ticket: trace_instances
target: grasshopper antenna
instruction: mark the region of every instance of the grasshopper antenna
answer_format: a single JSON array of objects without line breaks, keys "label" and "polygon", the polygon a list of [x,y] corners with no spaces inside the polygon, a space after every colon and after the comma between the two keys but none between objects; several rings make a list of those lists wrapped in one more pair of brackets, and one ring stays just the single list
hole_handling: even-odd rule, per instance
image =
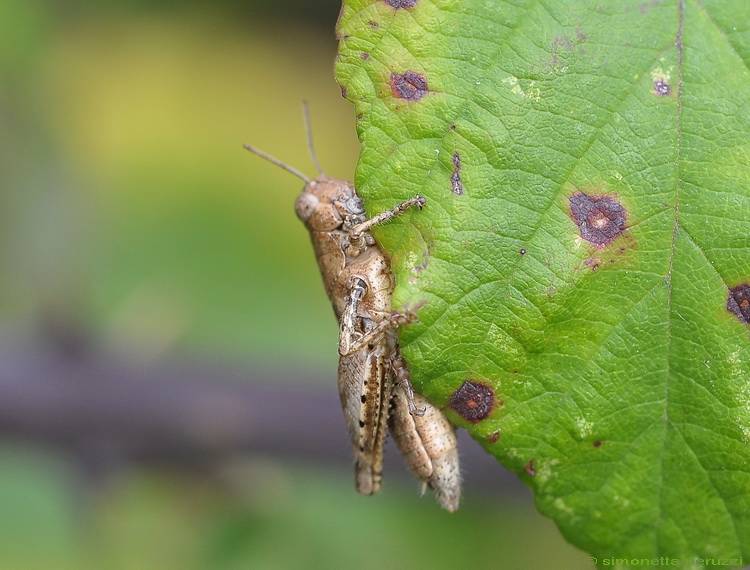
[{"label": "grasshopper antenna", "polygon": [[300,178],[308,184],[312,181],[309,178],[296,169],[270,155],[259,149],[249,144],[243,144],[244,148],[278,166],[290,173]]},{"label": "grasshopper antenna", "polygon": [[325,176],[325,174],[320,166],[316,156],[313,144],[312,131],[311,123],[307,101],[303,101],[303,111],[305,122],[307,136],[308,142],[308,147],[311,157],[316,168],[321,176]]}]

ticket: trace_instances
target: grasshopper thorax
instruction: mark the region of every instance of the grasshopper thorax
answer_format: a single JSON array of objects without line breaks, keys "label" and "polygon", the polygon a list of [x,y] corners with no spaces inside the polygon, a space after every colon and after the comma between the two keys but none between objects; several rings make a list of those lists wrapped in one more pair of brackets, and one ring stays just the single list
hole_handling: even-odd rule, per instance
[{"label": "grasshopper thorax", "polygon": [[295,205],[295,210],[300,220],[304,222],[310,231],[333,231],[342,227],[358,223],[364,219],[364,204],[356,193],[352,183],[344,180],[321,176],[308,182],[297,199]]}]

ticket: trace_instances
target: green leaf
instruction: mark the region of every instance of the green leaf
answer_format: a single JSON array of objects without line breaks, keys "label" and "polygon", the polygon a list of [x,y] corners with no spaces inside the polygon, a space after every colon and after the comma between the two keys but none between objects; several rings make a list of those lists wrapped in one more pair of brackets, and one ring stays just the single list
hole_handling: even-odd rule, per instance
[{"label": "green leaf", "polygon": [[699,567],[693,558],[750,559],[750,286],[750,219],[750,5],[744,0],[660,1],[646,2],[442,0],[346,0],[339,23],[340,51],[336,73],[347,98],[355,104],[362,150],[355,183],[373,213],[418,193],[427,197],[425,210],[405,214],[375,234],[391,255],[398,282],[394,304],[399,307],[419,307],[419,322],[402,330],[401,341],[412,368],[415,385],[534,490],[539,511],[555,520],[566,538],[599,559],[668,556]]}]

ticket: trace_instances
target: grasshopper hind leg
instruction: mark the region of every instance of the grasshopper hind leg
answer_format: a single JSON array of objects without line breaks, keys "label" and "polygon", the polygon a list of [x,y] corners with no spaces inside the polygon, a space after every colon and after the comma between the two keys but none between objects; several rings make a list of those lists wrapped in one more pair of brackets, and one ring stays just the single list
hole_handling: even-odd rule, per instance
[{"label": "grasshopper hind leg", "polygon": [[[432,489],[442,507],[451,512],[458,510],[461,493],[460,469],[455,430],[441,410],[419,394],[407,394],[406,387],[411,385],[408,381],[408,368],[399,353],[391,357],[391,363],[399,363],[393,367],[393,391],[389,427],[394,440],[408,467],[424,486]],[[411,407],[423,410],[421,414],[411,413]]]},{"label": "grasshopper hind leg", "polygon": [[361,494],[370,495],[378,492],[382,485],[383,455],[392,386],[391,382],[385,381],[389,366],[384,343],[374,345],[372,349],[363,349],[348,355],[339,357],[339,393],[355,457],[355,481],[357,489]]}]

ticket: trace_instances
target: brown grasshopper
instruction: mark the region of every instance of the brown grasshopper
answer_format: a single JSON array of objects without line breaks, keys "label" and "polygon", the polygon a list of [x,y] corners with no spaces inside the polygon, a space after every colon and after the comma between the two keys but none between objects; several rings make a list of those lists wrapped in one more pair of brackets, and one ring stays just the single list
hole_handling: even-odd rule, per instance
[{"label": "brown grasshopper", "polygon": [[451,512],[458,507],[460,484],[455,433],[442,412],[422,397],[413,393],[406,365],[397,348],[397,327],[416,320],[415,314],[392,311],[392,293],[395,285],[388,258],[376,243],[370,231],[373,226],[394,218],[413,206],[420,208],[427,202],[419,195],[367,220],[362,200],[351,182],[326,176],[319,167],[312,146],[308,129],[310,152],[321,175],[312,180],[300,172],[251,145],[245,145],[246,149],[266,159],[302,179],[306,185],[294,204],[296,213],[309,230],[324,285],[339,322],[339,353],[338,382],[340,398],[355,454],[355,481],[358,492],[370,496],[381,489],[385,432],[389,424],[397,444],[409,467],[424,484],[434,489],[442,505]]}]

